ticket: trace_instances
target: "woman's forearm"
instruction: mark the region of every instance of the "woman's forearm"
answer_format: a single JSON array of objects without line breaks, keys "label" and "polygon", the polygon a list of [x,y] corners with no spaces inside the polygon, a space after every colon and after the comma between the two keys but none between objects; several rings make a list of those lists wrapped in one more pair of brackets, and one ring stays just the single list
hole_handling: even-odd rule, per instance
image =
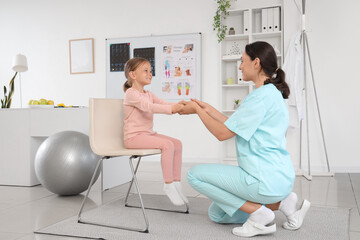
[{"label": "woman's forearm", "polygon": [[[216,110],[214,112],[211,108],[211,113],[206,112],[204,109],[199,106],[196,108],[196,112],[208,130],[220,141],[222,141],[230,138],[236,135],[226,127],[223,120],[226,116],[222,117],[223,114],[219,112],[214,108],[212,109]],[[222,120],[219,120],[219,118],[222,119]]]},{"label": "woman's forearm", "polygon": [[209,106],[209,111],[208,113],[211,117],[220,122],[223,123],[228,119],[228,117],[210,105]]}]

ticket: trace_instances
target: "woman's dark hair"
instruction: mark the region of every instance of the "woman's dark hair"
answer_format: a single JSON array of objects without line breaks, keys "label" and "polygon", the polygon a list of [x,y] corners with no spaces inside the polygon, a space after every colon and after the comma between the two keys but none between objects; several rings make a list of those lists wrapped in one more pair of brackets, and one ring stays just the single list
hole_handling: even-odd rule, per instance
[{"label": "woman's dark hair", "polygon": [[146,62],[150,63],[149,62],[147,59],[139,57],[134,57],[126,62],[125,64],[124,71],[125,76],[127,80],[124,84],[123,87],[125,93],[128,88],[132,87],[132,80],[129,76],[129,74],[131,71],[135,71],[138,67]]},{"label": "woman's dark hair", "polygon": [[281,92],[284,99],[287,99],[290,93],[289,85],[285,81],[285,72],[278,67],[276,54],[273,48],[269,43],[261,41],[257,41],[249,44],[245,46],[245,51],[252,61],[257,58],[259,58],[261,67],[264,72],[269,78],[264,82],[264,85],[271,83],[275,85],[277,89]]}]

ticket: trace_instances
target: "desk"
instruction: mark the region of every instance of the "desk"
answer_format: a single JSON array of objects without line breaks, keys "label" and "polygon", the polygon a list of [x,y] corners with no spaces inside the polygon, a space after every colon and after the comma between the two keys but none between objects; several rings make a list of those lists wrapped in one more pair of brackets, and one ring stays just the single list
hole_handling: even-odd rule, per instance
[{"label": "desk", "polygon": [[41,143],[49,136],[57,132],[69,130],[77,131],[88,134],[89,124],[89,117],[88,108],[40,109],[21,108],[17,109],[0,109],[0,185],[34,186],[40,183],[36,176],[34,166],[34,160],[36,152]]},{"label": "desk", "polygon": [[[81,108],[70,108],[32,109],[28,108],[10,109],[0,109],[0,185],[27,186],[32,186],[40,184],[36,176],[34,166],[34,161],[37,150],[43,141],[49,136],[62,131],[77,131],[88,135],[89,131],[89,109],[85,107]],[[103,173],[101,177],[102,182],[101,185],[102,189],[107,189],[121,184],[131,180],[131,173],[127,158],[122,161],[115,158],[103,162]]]}]

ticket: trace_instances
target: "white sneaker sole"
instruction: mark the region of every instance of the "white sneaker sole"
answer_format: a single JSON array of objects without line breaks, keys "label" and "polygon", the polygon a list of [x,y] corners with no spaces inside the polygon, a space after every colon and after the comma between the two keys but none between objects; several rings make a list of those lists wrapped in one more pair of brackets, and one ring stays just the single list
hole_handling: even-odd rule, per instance
[{"label": "white sneaker sole", "polygon": [[251,237],[259,235],[264,235],[276,232],[276,224],[274,224],[270,226],[265,226],[254,222],[249,220],[247,220],[243,225],[242,227],[236,227],[232,229],[232,233],[237,236],[244,237]]}]

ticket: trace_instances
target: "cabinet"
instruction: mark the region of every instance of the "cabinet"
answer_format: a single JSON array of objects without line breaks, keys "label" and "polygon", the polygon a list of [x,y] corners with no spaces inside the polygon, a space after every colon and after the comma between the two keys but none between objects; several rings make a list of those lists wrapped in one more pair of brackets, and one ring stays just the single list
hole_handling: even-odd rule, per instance
[{"label": "cabinet", "polygon": [[[265,41],[271,44],[274,48],[278,58],[278,65],[282,67],[283,59],[283,32],[282,28],[283,24],[283,15],[281,2],[275,0],[275,3],[259,6],[253,5],[247,9],[246,4],[242,4],[241,8],[233,7],[229,10],[223,23],[229,28],[234,28],[235,34],[231,35],[227,35],[220,45],[220,93],[220,97],[221,101],[220,106],[222,113],[229,116],[236,111],[235,100],[239,100],[240,104],[250,92],[254,90],[255,86],[252,82],[243,82],[241,72],[238,68],[240,64],[240,58],[247,44],[257,41]],[[222,142],[222,160],[227,161],[232,161],[236,160],[235,138]]]}]

